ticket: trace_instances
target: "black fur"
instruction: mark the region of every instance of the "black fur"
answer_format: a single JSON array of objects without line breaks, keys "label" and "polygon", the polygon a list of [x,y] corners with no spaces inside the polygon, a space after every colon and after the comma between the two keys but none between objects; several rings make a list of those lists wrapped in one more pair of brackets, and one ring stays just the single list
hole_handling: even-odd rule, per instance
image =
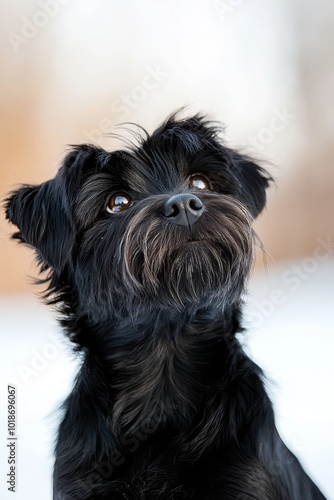
[{"label": "black fur", "polygon": [[[62,323],[69,337],[83,356],[83,362],[72,392],[66,401],[56,449],[54,480],[54,500],[114,499],[307,500],[324,498],[283,443],[276,429],[272,407],[264,388],[262,371],[243,352],[235,335],[241,331],[241,297],[252,267],[255,238],[251,222],[264,208],[267,188],[272,179],[266,171],[247,158],[225,146],[219,136],[219,128],[199,115],[185,121],[174,115],[150,136],[145,131],[137,144],[120,151],[110,152],[88,145],[73,147],[55,178],[38,186],[25,186],[11,195],[6,204],[7,218],[20,229],[15,236],[35,249],[47,284],[46,297],[48,302],[57,304],[63,315]],[[196,219],[192,225],[178,224],[164,214],[164,205],[174,194],[189,193]],[[125,193],[132,198],[133,205],[119,213],[109,213],[106,208],[114,193]],[[188,181],[195,175],[201,176],[207,189],[199,189]],[[199,213],[197,203],[205,208]]]}]

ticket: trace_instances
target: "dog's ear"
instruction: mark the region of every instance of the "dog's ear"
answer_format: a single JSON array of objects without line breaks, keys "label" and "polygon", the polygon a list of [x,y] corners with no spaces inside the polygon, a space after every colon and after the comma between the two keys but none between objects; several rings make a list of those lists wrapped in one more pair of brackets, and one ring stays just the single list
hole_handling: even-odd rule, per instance
[{"label": "dog's ear", "polygon": [[241,193],[240,193],[242,200],[246,205],[249,211],[255,219],[259,215],[265,206],[266,202],[266,191],[267,189],[273,181],[273,179],[269,173],[262,167],[249,158],[238,153],[233,153],[233,158],[234,168],[240,187]]},{"label": "dog's ear", "polygon": [[74,233],[68,211],[66,200],[56,177],[55,179],[44,183],[39,186],[24,186],[13,193],[8,199],[6,205],[6,216],[9,221],[18,227],[19,231],[14,236],[14,237],[31,246],[35,249],[42,262],[59,272],[64,268],[72,249],[74,242]]},{"label": "dog's ear", "polygon": [[65,158],[55,178],[38,186],[25,186],[12,193],[5,203],[6,216],[8,220],[17,226],[19,230],[14,237],[31,246],[36,250],[39,257],[44,264],[51,267],[58,273],[62,270],[68,261],[75,243],[76,234],[72,215],[73,203],[85,178],[93,173],[105,159],[107,152],[97,147],[84,144],[72,148]]},{"label": "dog's ear", "polygon": [[42,262],[51,267],[57,272],[61,271],[68,261],[75,243],[76,233],[72,214],[75,198],[86,177],[90,175],[105,161],[106,152],[98,147],[87,145],[81,145],[72,148],[65,158],[55,178],[38,186],[25,186],[12,193],[5,203],[6,216],[9,221],[18,227],[19,231],[14,236],[35,249]]}]

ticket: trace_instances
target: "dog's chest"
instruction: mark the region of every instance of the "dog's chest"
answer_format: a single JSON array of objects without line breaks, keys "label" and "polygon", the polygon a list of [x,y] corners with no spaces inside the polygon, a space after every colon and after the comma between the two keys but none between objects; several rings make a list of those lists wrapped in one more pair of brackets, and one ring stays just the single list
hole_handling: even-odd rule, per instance
[{"label": "dog's chest", "polygon": [[184,425],[191,425],[192,415],[196,414],[213,383],[217,380],[224,357],[221,353],[224,349],[222,343],[210,342],[197,335],[182,333],[176,338],[164,335],[139,342],[126,349],[114,353],[109,357],[108,378],[108,384],[111,388],[112,402],[113,400],[112,418],[115,425],[129,432],[138,432],[142,429],[164,427],[170,422],[177,422],[180,428]]}]

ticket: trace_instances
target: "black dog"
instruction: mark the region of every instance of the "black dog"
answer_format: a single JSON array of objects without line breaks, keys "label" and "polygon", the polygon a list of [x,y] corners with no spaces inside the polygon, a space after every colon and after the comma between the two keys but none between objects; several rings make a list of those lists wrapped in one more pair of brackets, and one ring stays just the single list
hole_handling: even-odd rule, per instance
[{"label": "black dog", "polygon": [[46,296],[49,303],[57,304],[63,315],[62,323],[70,339],[82,353],[83,362],[72,392],[66,401],[57,445],[54,478],[54,500],[90,499],[295,500],[325,499],[284,444],[276,430],[272,406],[264,388],[262,372],[243,352],[235,335],[241,331],[241,298],[252,266],[255,236],[250,223],[264,208],[267,188],[271,181],[269,174],[249,159],[226,147],[219,138],[219,128],[199,115],[183,121],[174,115],[150,136],[144,130],[139,143],[121,151],[109,152],[94,146],[84,145],[73,148],[55,178],[38,186],[25,186],[11,195],[6,204],[7,218],[20,229],[15,236],[35,249],[48,285]]}]

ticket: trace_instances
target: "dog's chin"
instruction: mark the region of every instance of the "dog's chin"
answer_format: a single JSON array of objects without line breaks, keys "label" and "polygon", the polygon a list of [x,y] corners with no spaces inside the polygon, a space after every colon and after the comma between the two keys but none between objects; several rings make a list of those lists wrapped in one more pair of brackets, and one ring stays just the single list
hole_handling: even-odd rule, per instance
[{"label": "dog's chin", "polygon": [[141,302],[160,309],[181,310],[212,306],[217,307],[232,300],[239,296],[250,271],[251,263],[249,256],[245,259],[242,255],[211,241],[191,239],[167,255],[151,255],[147,262],[144,261],[138,273],[134,272],[132,284],[132,292]]},{"label": "dog's chin", "polygon": [[[97,288],[93,286],[94,279],[78,283],[78,292],[81,298],[81,313],[90,317],[93,323],[108,320],[111,314],[121,318],[133,317],[133,310],[138,316],[137,321],[146,316],[148,312],[164,311],[167,315],[194,311],[211,307],[227,307],[239,298],[249,274],[252,262],[251,246],[247,246],[248,252],[242,251],[240,246],[224,246],[219,242],[206,239],[188,239],[168,250],[161,245],[160,252],[149,251],[146,257],[141,249],[132,255],[132,259],[119,262],[118,268],[119,274],[110,268],[110,273],[101,273]],[[88,273],[78,273],[87,278]]]}]

